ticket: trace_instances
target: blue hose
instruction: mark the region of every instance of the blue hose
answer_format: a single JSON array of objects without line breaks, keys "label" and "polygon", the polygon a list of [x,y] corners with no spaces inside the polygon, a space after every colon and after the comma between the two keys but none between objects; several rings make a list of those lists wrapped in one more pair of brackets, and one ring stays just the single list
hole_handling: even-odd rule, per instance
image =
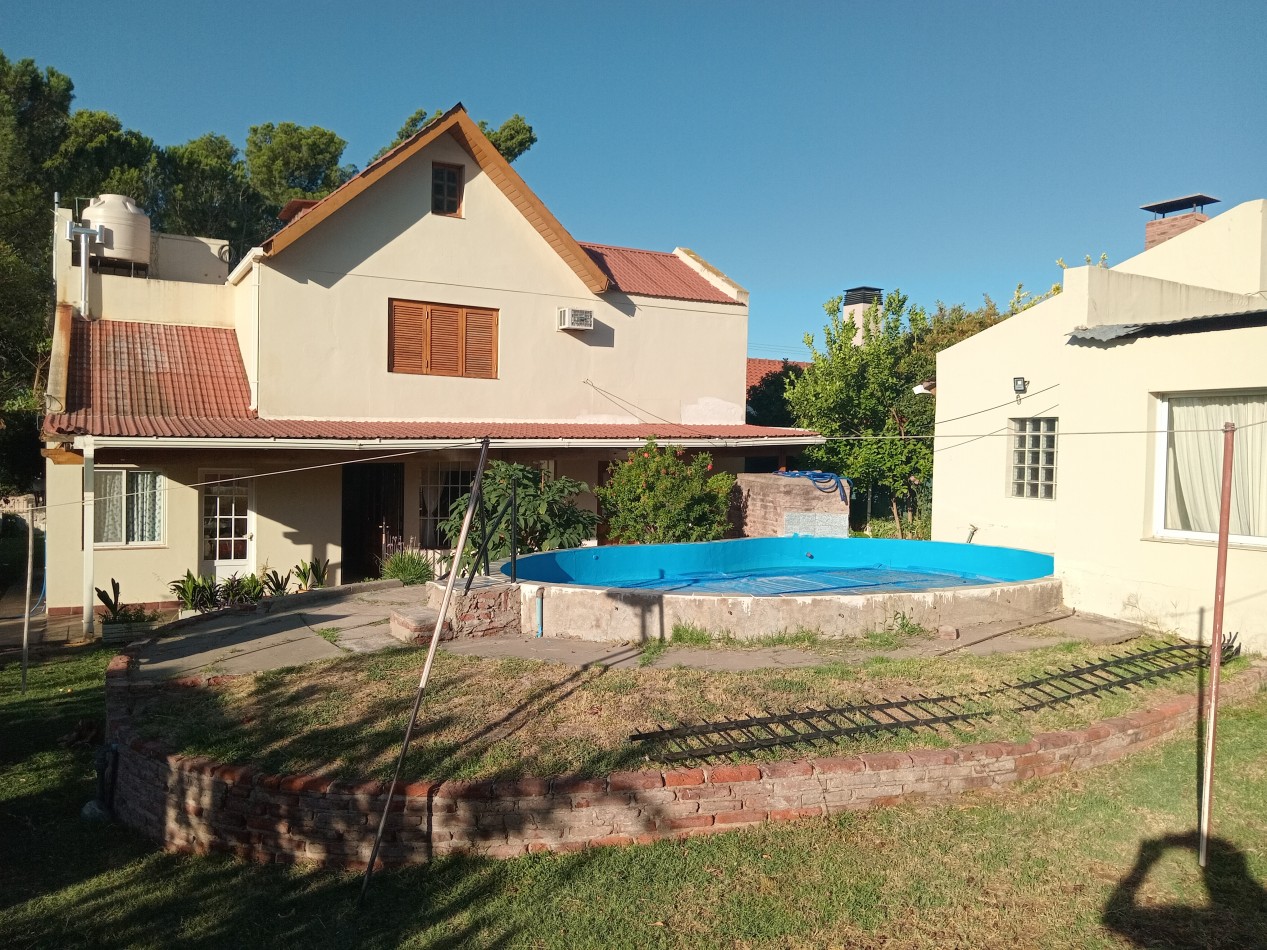
[{"label": "blue hose", "polygon": [[838,492],[842,503],[848,503],[852,494],[853,484],[849,478],[832,473],[827,473],[817,470],[808,471],[787,471],[774,473],[786,477],[796,477],[807,478],[820,492],[827,493]]}]

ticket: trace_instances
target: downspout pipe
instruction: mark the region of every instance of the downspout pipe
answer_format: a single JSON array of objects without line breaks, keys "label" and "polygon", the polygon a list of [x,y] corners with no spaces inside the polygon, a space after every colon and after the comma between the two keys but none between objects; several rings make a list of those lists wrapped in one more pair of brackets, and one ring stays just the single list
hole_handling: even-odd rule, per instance
[{"label": "downspout pipe", "polygon": [[535,593],[536,615],[536,620],[537,624],[536,631],[536,637],[541,638],[544,634],[544,587],[538,587]]},{"label": "downspout pipe", "polygon": [[91,319],[88,276],[90,267],[89,259],[90,245],[90,239],[101,243],[104,239],[104,226],[99,226],[95,228],[88,228],[76,225],[73,220],[68,222],[67,235],[70,240],[78,237],[80,241],[80,314],[85,319]]}]

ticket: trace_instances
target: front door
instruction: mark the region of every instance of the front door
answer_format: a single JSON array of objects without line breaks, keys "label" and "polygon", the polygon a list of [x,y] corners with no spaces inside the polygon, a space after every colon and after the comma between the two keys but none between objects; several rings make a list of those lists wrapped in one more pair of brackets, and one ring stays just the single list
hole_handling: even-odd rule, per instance
[{"label": "front door", "polygon": [[240,471],[209,470],[199,474],[202,487],[201,572],[222,580],[234,574],[242,575],[254,572],[252,497],[252,480],[240,477],[251,473]]},{"label": "front door", "polygon": [[379,576],[384,540],[399,540],[403,533],[404,464],[400,463],[359,463],[343,466],[342,509],[342,583],[349,583]]}]

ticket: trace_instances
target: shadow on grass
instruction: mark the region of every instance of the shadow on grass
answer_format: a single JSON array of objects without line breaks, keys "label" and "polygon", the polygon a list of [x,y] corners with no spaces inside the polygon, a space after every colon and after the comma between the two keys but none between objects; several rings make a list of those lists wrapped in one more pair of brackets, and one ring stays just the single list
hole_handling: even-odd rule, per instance
[{"label": "shadow on grass", "polygon": [[1140,947],[1202,950],[1214,947],[1243,948],[1267,948],[1267,891],[1249,875],[1245,854],[1222,838],[1209,838],[1206,868],[1201,875],[1208,898],[1208,906],[1147,904],[1141,900],[1141,892],[1150,873],[1168,851],[1174,850],[1189,853],[1195,861],[1198,847],[1198,832],[1146,840],[1141,844],[1135,864],[1128,875],[1119,883],[1105,904],[1102,921],[1106,927]]},{"label": "shadow on grass", "polygon": [[[0,945],[8,947],[80,946],[185,947],[320,945],[341,947],[452,946],[500,946],[515,940],[518,930],[514,879],[530,864],[565,889],[589,866],[592,852],[556,857],[545,855],[514,863],[463,856],[440,857],[425,865],[376,874],[362,909],[355,910],[361,876],[300,866],[257,866],[225,857],[170,856],[121,826],[80,821],[80,809],[96,792],[91,749],[62,749],[57,740],[84,718],[102,719],[104,666],[113,651],[103,650],[45,667],[30,695],[18,699],[8,688],[13,670],[0,668],[0,732],[5,738],[0,764],[0,817],[6,830],[0,837]],[[535,691],[516,709],[465,743],[427,751],[425,735],[420,741],[421,761],[459,769],[465,756],[477,756],[536,709],[575,691],[581,670]],[[353,725],[369,742],[400,741],[409,700],[403,696],[400,703],[383,701]],[[530,825],[557,836],[565,819],[546,809],[505,815],[504,827],[514,833]],[[322,738],[339,742],[339,730],[331,729]]]}]

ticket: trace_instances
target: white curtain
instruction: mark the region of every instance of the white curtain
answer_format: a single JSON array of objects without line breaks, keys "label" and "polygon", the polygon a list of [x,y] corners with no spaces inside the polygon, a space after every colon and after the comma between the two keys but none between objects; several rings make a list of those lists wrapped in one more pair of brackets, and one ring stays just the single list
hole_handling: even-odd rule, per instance
[{"label": "white curtain", "polygon": [[1222,424],[1232,422],[1237,428],[1234,445],[1230,534],[1267,539],[1267,392],[1170,397],[1170,431],[1168,439],[1165,528],[1214,534],[1218,532],[1223,446]]},{"label": "white curtain", "polygon": [[157,542],[161,540],[161,517],[162,497],[159,488],[159,473],[150,471],[129,471],[127,479],[128,495],[126,504],[127,522],[127,539],[128,543],[141,542]]},{"label": "white curtain", "polygon": [[94,542],[99,543],[121,543],[123,539],[123,497],[124,473],[119,470],[97,470],[93,472],[94,510]]}]

